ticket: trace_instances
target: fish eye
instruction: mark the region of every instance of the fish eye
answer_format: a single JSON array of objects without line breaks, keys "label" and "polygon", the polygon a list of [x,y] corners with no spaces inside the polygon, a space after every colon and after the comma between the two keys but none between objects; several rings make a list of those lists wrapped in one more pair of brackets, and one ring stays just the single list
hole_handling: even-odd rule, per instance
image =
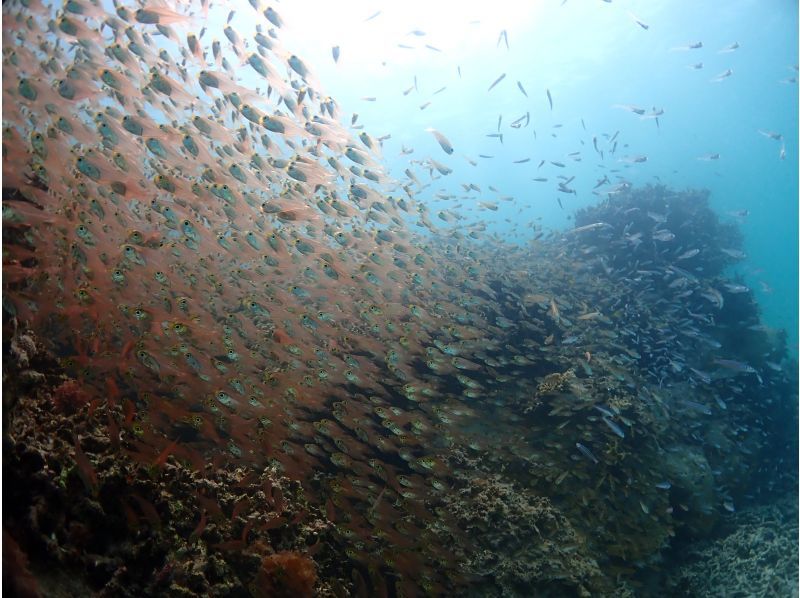
[{"label": "fish eye", "polygon": [[141,358],[145,357],[147,355],[145,351],[144,350],[141,350],[137,351],[137,356]]}]

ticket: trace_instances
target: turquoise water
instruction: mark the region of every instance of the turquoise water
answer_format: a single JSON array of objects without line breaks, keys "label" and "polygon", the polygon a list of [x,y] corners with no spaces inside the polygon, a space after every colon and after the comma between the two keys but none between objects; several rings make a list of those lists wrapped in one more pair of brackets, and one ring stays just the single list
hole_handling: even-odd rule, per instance
[{"label": "turquoise water", "polygon": [[[730,2],[569,2],[510,3],[460,3],[457,10],[448,3],[288,3],[284,8],[286,41],[311,63],[324,89],[337,99],[346,116],[353,112],[373,137],[392,135],[383,142],[383,155],[392,175],[401,180],[410,163],[432,157],[455,170],[417,196],[429,204],[431,215],[443,208],[466,218],[461,224],[484,220],[489,230],[526,240],[531,234],[529,221],[555,228],[567,227],[573,210],[607,197],[591,193],[597,181],[607,175],[611,182],[662,183],[675,189],[706,188],[721,218],[741,225],[747,257],[736,267],[762,306],[765,325],[788,330],[790,351],[797,353],[798,304],[797,47],[797,3],[745,0]],[[432,126],[450,139],[455,153],[448,157],[427,131]],[[497,212],[477,207],[477,201],[495,201],[497,195],[514,196],[514,201],[497,201]],[[557,192],[557,175],[576,178],[568,185],[576,195]],[[530,125],[512,129],[509,124],[530,112]],[[479,185],[482,194],[465,194],[462,183]],[[618,105],[631,105],[645,110],[642,117]],[[613,156],[609,139],[617,132],[618,148]],[[646,163],[627,163],[625,158],[647,156]],[[333,61],[331,47],[340,46],[339,63]],[[782,140],[771,139],[758,131],[780,133]],[[602,160],[593,148],[593,137],[604,154]],[[657,123],[646,116],[663,109]],[[503,73],[507,75],[489,92],[488,87]],[[503,144],[486,134],[503,133]],[[678,49],[701,41],[701,49]],[[546,91],[550,90],[554,108],[549,107]],[[550,160],[566,164],[563,169],[551,165]],[[440,200],[437,193],[456,197]],[[712,81],[730,69],[731,75]],[[504,29],[509,43],[499,37]]]}]

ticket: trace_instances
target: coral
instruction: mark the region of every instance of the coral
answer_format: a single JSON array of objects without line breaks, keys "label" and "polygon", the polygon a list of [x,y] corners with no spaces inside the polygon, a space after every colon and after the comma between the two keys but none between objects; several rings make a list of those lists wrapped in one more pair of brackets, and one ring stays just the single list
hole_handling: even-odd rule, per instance
[{"label": "coral", "polygon": [[716,514],[714,508],[715,497],[713,471],[701,449],[682,444],[664,452],[663,463],[663,470],[666,474],[667,479],[672,480],[673,485],[680,489],[683,497],[681,502],[685,502],[688,510],[684,516],[684,523],[690,533],[700,536],[708,533],[716,519]]},{"label": "coral", "polygon": [[53,403],[58,410],[65,413],[71,413],[77,410],[87,403],[92,398],[83,388],[81,384],[76,380],[68,379],[63,382],[53,390],[52,395]]},{"label": "coral", "polygon": [[254,595],[258,598],[301,598],[313,596],[314,585],[317,579],[314,562],[308,557],[298,553],[285,551],[270,555],[264,558],[254,583]]},{"label": "coral", "polygon": [[731,517],[729,533],[720,538],[689,549],[685,562],[668,580],[668,586],[675,594],[684,595],[718,597],[798,597],[798,511],[796,493],[774,504],[746,509]]},{"label": "coral", "polygon": [[20,333],[16,335],[11,339],[10,350],[12,358],[21,368],[27,368],[30,364],[31,358],[35,356],[37,352],[36,344],[31,334],[29,333]]},{"label": "coral", "polygon": [[567,383],[575,376],[573,369],[569,369],[562,373],[554,373],[546,376],[538,386],[536,392],[537,396],[540,395],[553,393],[562,390]]},{"label": "coral", "polygon": [[596,562],[589,553],[587,543],[549,499],[518,488],[498,475],[483,478],[476,478],[447,499],[448,508],[461,526],[478,545],[476,550],[467,555],[463,566],[465,571],[484,578],[480,585],[482,595],[529,596],[533,587],[545,595],[588,594],[604,588],[603,576]]},{"label": "coral", "polygon": [[[309,587],[299,580],[315,580],[315,568],[325,578],[317,586],[318,596],[346,595],[349,577],[344,554],[337,554],[331,540],[332,528],[319,507],[311,506],[299,484],[280,475],[273,467],[253,472],[230,464],[193,469],[170,452],[159,468],[152,467],[159,454],[146,455],[130,449],[134,436],[128,428],[117,429],[122,421],[122,409],[103,402],[91,408],[87,403],[69,412],[52,409],[55,386],[72,393],[76,387],[74,380],[65,382],[56,360],[43,354],[39,364],[49,383],[25,391],[15,387],[14,407],[4,413],[7,423],[3,454],[4,485],[4,529],[25,542],[20,552],[7,534],[4,538],[4,588],[11,588],[9,595],[34,596],[37,585],[42,595],[157,596],[248,596],[250,582],[264,572],[264,556],[277,550],[306,560],[289,562],[288,568],[297,573],[288,589]],[[96,496],[88,493],[75,464],[75,436],[98,478]],[[4,360],[4,375],[15,381],[19,375],[11,360]],[[24,575],[26,558],[30,560],[33,576]],[[8,571],[18,571],[16,578],[9,578]]]}]

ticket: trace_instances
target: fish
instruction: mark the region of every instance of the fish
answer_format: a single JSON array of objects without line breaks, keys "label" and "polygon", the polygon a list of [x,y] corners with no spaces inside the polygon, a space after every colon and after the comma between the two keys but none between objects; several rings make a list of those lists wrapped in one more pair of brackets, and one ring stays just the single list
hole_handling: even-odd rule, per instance
[{"label": "fish", "polygon": [[523,94],[527,99],[528,95],[520,81],[517,81],[517,85],[522,94]]},{"label": "fish", "polygon": [[595,456],[586,446],[579,442],[576,442],[575,446],[587,459],[591,460],[594,464],[598,464],[599,460]]},{"label": "fish", "polygon": [[448,175],[452,173],[452,169],[432,159],[427,160],[431,166],[438,171],[441,175]]},{"label": "fish", "polygon": [[712,363],[729,370],[739,373],[757,373],[757,371],[751,366],[743,362],[728,359],[714,358]]},{"label": "fish", "polygon": [[567,234],[576,234],[593,231],[600,230],[608,228],[614,228],[610,224],[602,222],[597,222],[570,229]]},{"label": "fish", "polygon": [[644,115],[646,111],[645,109],[634,105],[624,105],[616,104],[611,107],[620,108],[638,115]]},{"label": "fish", "polygon": [[628,14],[633,21],[644,30],[649,30],[649,25],[646,24],[633,14],[634,13],[629,12]]},{"label": "fish", "polygon": [[703,48],[703,41],[696,41],[698,42],[693,42],[685,45],[671,48],[671,51],[679,51],[694,50]]},{"label": "fish", "polygon": [[612,432],[621,438],[625,438],[625,434],[621,427],[606,416],[601,418],[606,425],[612,430]]},{"label": "fish", "polygon": [[697,369],[691,367],[689,368],[704,384],[711,384],[711,375],[707,373]]},{"label": "fish", "polygon": [[737,260],[741,260],[746,259],[747,255],[743,252],[739,250],[735,249],[725,248],[721,248],[720,251],[726,255],[732,258]]},{"label": "fish", "polygon": [[431,133],[439,144],[444,152],[451,155],[454,151],[453,147],[449,140],[440,132],[433,128],[429,128],[425,130]]},{"label": "fish", "polygon": [[712,82],[720,82],[731,76],[733,74],[733,70],[731,69],[726,69],[726,70],[720,73],[711,79],[709,80]]},{"label": "fish", "polygon": [[661,229],[653,232],[652,237],[655,240],[663,242],[667,242],[671,241],[675,239],[675,235],[670,231],[666,229]]},{"label": "fish", "polygon": [[745,293],[750,292],[750,288],[745,285],[732,283],[724,283],[723,286],[727,292],[734,294]]},{"label": "fish", "polygon": [[505,29],[500,32],[497,42],[496,46],[499,47],[501,41],[504,41],[507,49],[510,49],[509,46],[507,31]]},{"label": "fish", "polygon": [[503,73],[490,85],[487,91],[490,91],[507,76]]},{"label": "fish", "polygon": [[547,89],[546,92],[547,97],[550,109],[552,112],[553,106],[553,101],[551,93],[549,89]]},{"label": "fish", "polygon": [[734,42],[725,47],[718,51],[718,54],[729,53],[733,52],[739,48],[740,48],[740,44],[738,42]]},{"label": "fish", "polygon": [[696,256],[700,253],[700,249],[691,249],[684,252],[679,255],[674,259],[678,260],[682,260],[689,259]]},{"label": "fish", "polygon": [[338,46],[333,46],[332,49],[332,56],[335,63],[338,63],[338,61],[340,54],[340,47]]},{"label": "fish", "polygon": [[700,403],[686,399],[684,399],[680,402],[685,406],[693,410],[701,413],[705,415],[712,415],[712,412],[710,408]]},{"label": "fish", "polygon": [[636,155],[632,156],[628,156],[624,158],[619,159],[618,162],[628,163],[631,164],[642,163],[647,162],[648,159],[647,156],[641,155]]},{"label": "fish", "polygon": [[777,132],[766,130],[758,129],[758,133],[766,137],[780,142],[783,138],[783,134]]}]

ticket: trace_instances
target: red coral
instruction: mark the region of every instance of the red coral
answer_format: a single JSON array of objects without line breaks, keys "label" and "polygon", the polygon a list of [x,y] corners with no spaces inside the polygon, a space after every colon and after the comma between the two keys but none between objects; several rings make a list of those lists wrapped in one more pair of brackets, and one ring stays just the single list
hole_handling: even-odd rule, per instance
[{"label": "red coral", "polygon": [[297,552],[281,552],[265,557],[253,585],[253,593],[258,598],[297,598],[312,597],[314,585],[317,577],[313,560]]},{"label": "red coral", "polygon": [[88,393],[83,390],[79,382],[71,379],[65,381],[53,390],[52,395],[52,399],[54,404],[58,410],[67,413],[71,413],[88,403],[91,397]]}]

